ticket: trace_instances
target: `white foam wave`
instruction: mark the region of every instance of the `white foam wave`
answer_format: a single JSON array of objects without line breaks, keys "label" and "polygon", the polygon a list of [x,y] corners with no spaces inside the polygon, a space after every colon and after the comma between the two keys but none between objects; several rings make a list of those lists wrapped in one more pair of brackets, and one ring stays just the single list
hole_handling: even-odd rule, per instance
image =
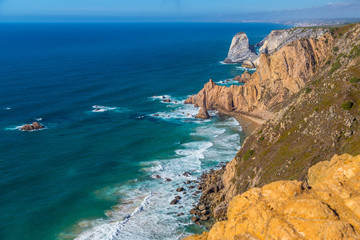
[{"label": "white foam wave", "polygon": [[244,71],[255,71],[258,69],[254,68],[250,68],[239,66],[240,67],[235,67],[238,69]]},{"label": "white foam wave", "polygon": [[3,108],[3,110],[11,110],[11,108],[10,107],[7,107]]},{"label": "white foam wave", "polygon": [[[171,102],[165,102],[170,110],[165,111],[161,112],[157,112],[149,115],[151,117],[157,118],[168,121],[172,121],[191,122],[199,123],[212,121],[209,119],[205,120],[199,119],[195,119],[195,117],[198,113],[200,109],[191,104],[184,104],[184,99],[172,98]],[[215,117],[218,113],[215,111],[208,111],[211,117]],[[170,96],[168,95],[162,95],[165,96]],[[162,101],[161,97],[160,100]]]},{"label": "white foam wave", "polygon": [[126,108],[117,107],[113,107],[98,105],[93,105],[92,108],[94,109],[90,112],[95,112],[95,113],[111,111],[120,112],[128,111],[128,109]]},{"label": "white foam wave", "polygon": [[48,129],[46,126],[44,128],[31,130],[27,131],[23,130],[20,129],[25,125],[27,124],[23,124],[21,125],[15,126],[11,126],[4,129],[4,130],[11,131],[18,130],[16,131],[29,132],[33,132],[40,131]]},{"label": "white foam wave", "polygon": [[[196,139],[178,145],[173,154],[167,159],[141,162],[140,167],[149,178],[141,178],[137,181],[131,181],[110,192],[120,196],[119,205],[114,206],[111,210],[105,211],[108,218],[82,221],[78,225],[82,232],[76,239],[80,240],[87,239],[102,239],[141,240],[158,239],[171,240],[180,239],[188,235],[188,226],[193,224],[188,213],[199,197],[192,195],[197,189],[188,187],[193,184],[186,185],[182,182],[195,180],[204,170],[216,165],[221,161],[230,161],[234,156],[239,145],[240,136],[236,129],[240,129],[235,119],[230,118],[226,120],[196,125],[191,135]],[[170,201],[174,199],[175,195],[181,196],[179,203],[175,205],[169,205]],[[173,191],[181,185],[186,189],[186,194]],[[183,174],[187,171],[191,174]],[[167,177],[172,181],[166,181]],[[176,216],[182,213],[185,215]]]},{"label": "white foam wave", "polygon": [[169,95],[158,95],[160,96],[154,95],[156,96],[149,97],[149,99],[154,100],[162,100],[169,99],[172,97]]},{"label": "white foam wave", "polygon": [[[109,222],[101,224],[83,233],[75,239],[81,240],[90,239],[96,240],[107,239],[111,240],[114,239],[118,239],[118,235],[120,234],[122,229],[129,220],[133,217],[142,212],[149,203],[151,198],[152,198],[152,193],[150,192],[144,199],[138,207],[129,215],[125,217],[125,219],[120,222]],[[101,222],[101,220],[97,220],[97,222]]]},{"label": "white foam wave", "polygon": [[221,86],[227,86],[236,85],[240,85],[241,83],[239,81],[231,79],[227,79],[225,80],[221,80],[215,83]]}]

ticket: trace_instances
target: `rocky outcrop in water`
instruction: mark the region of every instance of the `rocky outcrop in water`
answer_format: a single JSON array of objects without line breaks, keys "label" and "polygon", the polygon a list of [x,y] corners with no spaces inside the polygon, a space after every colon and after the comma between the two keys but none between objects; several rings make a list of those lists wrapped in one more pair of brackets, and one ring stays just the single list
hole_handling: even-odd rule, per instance
[{"label": "rocky outcrop in water", "polygon": [[347,155],[335,156],[328,162],[321,162],[310,168],[308,174],[307,182],[293,181],[279,181],[271,183],[260,188],[253,188],[246,192],[233,198],[229,204],[227,211],[227,221],[217,222],[207,234],[189,236],[186,240],[222,240],[247,239],[360,239],[360,156],[354,157]]},{"label": "rocky outcrop in water", "polygon": [[28,131],[39,130],[45,128],[45,127],[41,125],[37,122],[33,122],[32,124],[27,124],[23,126],[22,126],[20,130],[24,131]]},{"label": "rocky outcrop in water", "polygon": [[224,63],[235,63],[242,62],[246,60],[254,61],[257,57],[253,47],[249,44],[249,40],[247,36],[244,32],[240,32],[233,37],[228,54],[227,58],[224,61]]}]

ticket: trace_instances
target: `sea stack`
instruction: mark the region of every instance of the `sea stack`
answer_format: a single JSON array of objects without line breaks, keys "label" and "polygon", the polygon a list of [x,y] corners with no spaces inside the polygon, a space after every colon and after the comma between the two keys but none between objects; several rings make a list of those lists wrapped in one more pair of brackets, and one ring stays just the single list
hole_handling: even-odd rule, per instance
[{"label": "sea stack", "polygon": [[255,60],[258,57],[255,52],[253,47],[249,44],[249,40],[247,36],[244,32],[240,32],[233,37],[227,58],[224,61],[224,63],[240,63],[246,60],[251,61]]},{"label": "sea stack", "polygon": [[42,124],[41,126],[38,122],[34,122],[31,124],[27,124],[23,126],[22,126],[20,130],[24,131],[28,131],[37,130],[45,128]]}]

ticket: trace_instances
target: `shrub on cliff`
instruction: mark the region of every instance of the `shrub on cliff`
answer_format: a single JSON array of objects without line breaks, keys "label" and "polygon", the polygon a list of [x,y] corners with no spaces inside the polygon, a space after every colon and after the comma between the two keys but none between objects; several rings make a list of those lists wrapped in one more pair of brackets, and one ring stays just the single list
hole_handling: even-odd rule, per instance
[{"label": "shrub on cliff", "polygon": [[351,101],[345,101],[345,102],[341,104],[341,108],[345,110],[349,110],[353,107],[354,103]]},{"label": "shrub on cliff", "polygon": [[333,63],[331,68],[329,72],[331,74],[337,70],[341,67],[341,63],[338,61],[337,61]]},{"label": "shrub on cliff", "polygon": [[352,77],[350,80],[351,83],[356,83],[360,82],[360,78],[358,77]]}]

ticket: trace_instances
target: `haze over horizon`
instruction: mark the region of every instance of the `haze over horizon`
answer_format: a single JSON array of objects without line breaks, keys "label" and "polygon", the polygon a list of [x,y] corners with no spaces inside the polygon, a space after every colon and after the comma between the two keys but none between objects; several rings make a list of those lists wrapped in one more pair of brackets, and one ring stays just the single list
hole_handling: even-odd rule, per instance
[{"label": "haze over horizon", "polygon": [[178,22],[182,21],[189,22],[236,22],[247,21],[280,20],[280,21],[291,20],[349,18],[358,18],[360,15],[360,0],[337,0],[333,1],[325,0],[314,0],[292,1],[276,0],[272,1],[262,0],[258,0],[251,4],[247,1],[239,0],[225,0],[221,1],[211,0],[199,0],[195,1],[185,0],[134,0],[130,1],[120,0],[38,0],[31,1],[21,0],[0,0],[0,22],[23,22],[44,21],[48,22],[67,21],[93,21],[150,22]]}]

